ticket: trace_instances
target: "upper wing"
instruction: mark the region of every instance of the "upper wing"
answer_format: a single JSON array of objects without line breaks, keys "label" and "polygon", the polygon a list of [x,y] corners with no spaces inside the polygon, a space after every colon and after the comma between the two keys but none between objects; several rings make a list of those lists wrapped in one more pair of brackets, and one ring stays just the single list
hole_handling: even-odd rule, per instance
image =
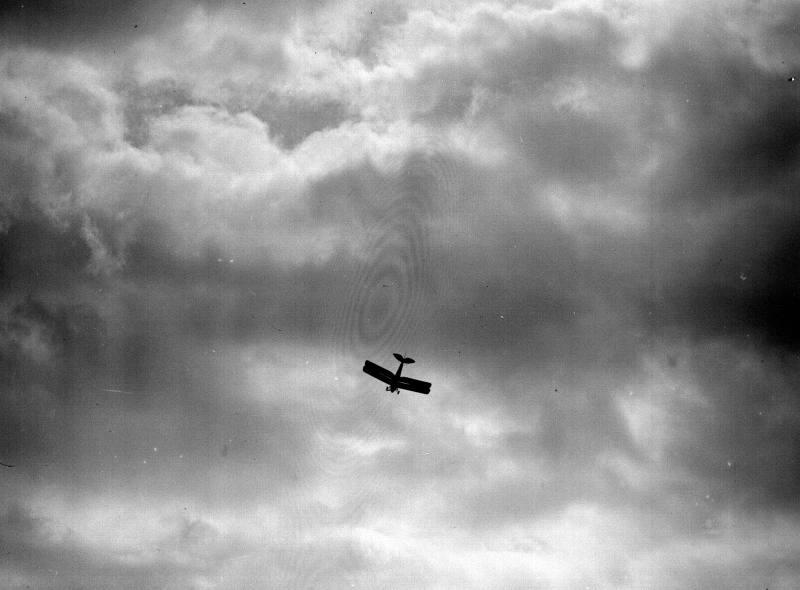
[{"label": "upper wing", "polygon": [[424,394],[430,394],[431,383],[426,382],[406,377],[400,377],[397,384],[398,387],[404,389]]},{"label": "upper wing", "polygon": [[391,372],[366,359],[363,369],[364,372],[385,383],[390,384],[394,376]]}]

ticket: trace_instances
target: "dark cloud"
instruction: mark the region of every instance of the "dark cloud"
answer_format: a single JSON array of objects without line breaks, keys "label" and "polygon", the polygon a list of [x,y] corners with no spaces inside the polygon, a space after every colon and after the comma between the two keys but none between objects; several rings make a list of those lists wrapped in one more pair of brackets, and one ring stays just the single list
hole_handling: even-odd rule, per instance
[{"label": "dark cloud", "polygon": [[767,506],[795,509],[800,469],[800,458],[796,452],[798,432],[798,401],[795,394],[798,377],[796,362],[767,354],[735,353],[720,345],[700,350],[690,362],[711,405],[684,417],[692,436],[676,444],[680,460],[710,482],[716,500],[757,510]]},{"label": "dark cloud", "polygon": [[696,203],[707,203],[717,199],[749,198],[756,192],[760,200],[770,200],[765,194],[775,194],[779,199],[794,180],[793,170],[797,160],[798,133],[797,96],[784,83],[783,75],[776,72],[763,72],[754,68],[751,56],[739,52],[711,57],[707,54],[700,56],[696,51],[667,48],[655,55],[646,82],[662,95],[671,96],[682,114],[680,129],[661,127],[659,134],[676,144],[675,161],[664,167],[665,177],[659,179],[659,184],[669,189],[666,208],[675,200],[689,200]]},{"label": "dark cloud", "polygon": [[180,26],[185,18],[195,10],[201,10],[208,14],[227,13],[246,19],[254,19],[267,28],[279,27],[299,12],[304,12],[324,4],[315,0],[298,4],[283,2],[272,2],[268,8],[261,8],[254,2],[248,6],[246,2],[218,0],[182,0],[178,2],[120,1],[97,3],[85,0],[46,0],[44,1],[6,4],[0,11],[6,33],[13,42],[55,48],[114,49],[119,49],[128,43],[150,36],[158,35]]},{"label": "dark cloud", "polygon": [[[130,2],[93,3],[80,0],[55,0],[40,2],[6,4],[0,13],[5,25],[6,32],[11,34],[11,38],[19,42],[52,46],[73,46],[112,45],[156,32],[169,23],[176,24],[177,7],[168,3]],[[185,9],[188,4],[184,3],[181,8]]]},{"label": "dark cloud", "polygon": [[122,88],[125,99],[126,140],[136,147],[140,147],[148,143],[149,137],[149,128],[152,120],[160,115],[171,113],[183,106],[195,104],[190,88],[170,79],[165,79],[142,86],[135,85],[129,82]]},{"label": "dark cloud", "polygon": [[353,118],[345,104],[328,98],[318,99],[310,98],[305,100],[299,97],[276,96],[262,102],[260,106],[254,109],[255,114],[264,120],[269,126],[271,134],[283,145],[290,149],[294,148],[311,134],[315,132],[338,127],[342,123]]},{"label": "dark cloud", "polygon": [[794,304],[797,295],[795,287],[798,270],[796,235],[798,225],[794,215],[787,215],[765,203],[754,203],[730,218],[725,232],[712,242],[704,257],[687,268],[664,292],[665,300],[655,306],[665,325],[684,325],[699,338],[727,336],[752,340],[771,348],[792,352],[798,348],[795,335],[798,322]]},{"label": "dark cloud", "polygon": [[65,227],[59,227],[48,220],[39,212],[33,211],[30,215],[16,219],[0,238],[0,249],[2,256],[0,271],[6,291],[27,292],[68,286],[86,270],[91,258],[91,250],[82,235],[79,222],[73,221]]},{"label": "dark cloud", "polygon": [[[247,382],[218,374],[215,347],[222,351],[228,341],[295,339],[317,331],[306,313],[324,298],[304,290],[318,277],[276,271],[225,272],[214,251],[197,261],[169,257],[169,248],[155,230],[142,231],[121,254],[126,262],[123,281],[132,281],[128,287],[89,274],[90,250],[84,235],[74,223],[62,228],[42,215],[32,213],[11,223],[3,238],[5,287],[2,347],[0,351],[4,381],[9,385],[2,399],[3,459],[17,462],[19,472],[48,473],[48,477],[69,481],[79,477],[82,486],[130,486],[132,481],[144,482],[167,493],[182,478],[201,478],[205,470],[218,468],[222,459],[228,467],[270,465],[273,482],[292,480],[302,468],[295,458],[308,444],[285,407],[266,413],[241,400],[226,405],[227,392],[249,390]],[[299,305],[280,295],[290,283],[307,300]],[[229,486],[228,495],[249,494],[253,484]],[[213,497],[219,489],[211,485],[206,492]],[[265,292],[264,281],[276,286]],[[186,298],[187,289],[197,295]]]}]

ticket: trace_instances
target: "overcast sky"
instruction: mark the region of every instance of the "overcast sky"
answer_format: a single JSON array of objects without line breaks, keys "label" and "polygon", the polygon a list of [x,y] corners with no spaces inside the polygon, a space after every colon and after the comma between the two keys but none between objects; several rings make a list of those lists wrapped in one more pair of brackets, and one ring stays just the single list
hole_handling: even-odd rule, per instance
[{"label": "overcast sky", "polygon": [[[787,589],[800,587],[800,94],[800,4],[780,1],[676,2],[303,2],[62,0],[6,4],[0,12],[0,460],[0,506],[0,587],[12,589],[512,588]],[[417,358],[405,374],[434,383],[431,395],[390,394],[360,369],[366,358],[395,370],[394,351]]]}]

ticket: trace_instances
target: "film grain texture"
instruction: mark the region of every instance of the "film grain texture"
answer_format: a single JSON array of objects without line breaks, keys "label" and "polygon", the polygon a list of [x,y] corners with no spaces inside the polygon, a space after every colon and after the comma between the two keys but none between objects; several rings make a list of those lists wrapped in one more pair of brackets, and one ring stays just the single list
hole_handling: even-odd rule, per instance
[{"label": "film grain texture", "polygon": [[[794,589],[800,587],[800,317],[798,313],[800,144],[800,11],[795,1],[615,2],[568,0],[537,2],[412,0],[227,2],[196,0],[138,2],[53,0],[2,4],[0,23],[0,589],[342,589]],[[392,387],[399,362],[403,377],[433,384],[429,393]]]}]

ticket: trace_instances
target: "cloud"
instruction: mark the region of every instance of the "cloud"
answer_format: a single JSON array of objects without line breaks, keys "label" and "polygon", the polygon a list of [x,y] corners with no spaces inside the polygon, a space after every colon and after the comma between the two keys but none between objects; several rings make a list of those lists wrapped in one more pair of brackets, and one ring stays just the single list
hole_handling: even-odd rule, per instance
[{"label": "cloud", "polygon": [[150,37],[162,36],[183,25],[188,17],[217,19],[221,21],[236,19],[256,21],[261,28],[280,28],[300,13],[304,14],[325,4],[315,0],[299,3],[275,2],[265,9],[254,3],[232,3],[226,6],[213,2],[200,1],[162,2],[112,2],[97,6],[73,0],[50,0],[33,4],[16,4],[5,7],[2,12],[6,32],[12,41],[68,51],[76,48],[97,51],[114,50]]},{"label": "cloud", "polygon": [[[0,365],[8,386],[0,398],[0,458],[17,466],[3,472],[3,573],[11,585],[242,588],[278,585],[429,587],[635,587],[793,585],[796,559],[797,420],[794,298],[797,136],[790,5],[606,6],[578,3],[536,6],[437,4],[218,6],[181,4],[98,8],[76,7],[58,31],[51,20],[65,3],[9,12],[0,97]],[[431,396],[388,396],[359,369],[364,357],[388,365],[393,351],[416,357],[407,374],[434,382]]]},{"label": "cloud", "polygon": [[[39,516],[14,504],[3,514],[6,579],[17,587],[26,582],[45,588],[90,584],[98,587],[108,583],[123,588],[134,588],[144,584],[157,584],[167,587],[184,584],[214,585],[218,578],[217,572],[233,559],[238,558],[246,547],[241,541],[221,532],[213,525],[201,519],[191,519],[178,515],[148,522],[137,529],[117,529],[117,535],[109,536],[105,544],[98,544],[99,530],[76,530],[46,516]],[[124,513],[118,511],[117,518]]]}]

